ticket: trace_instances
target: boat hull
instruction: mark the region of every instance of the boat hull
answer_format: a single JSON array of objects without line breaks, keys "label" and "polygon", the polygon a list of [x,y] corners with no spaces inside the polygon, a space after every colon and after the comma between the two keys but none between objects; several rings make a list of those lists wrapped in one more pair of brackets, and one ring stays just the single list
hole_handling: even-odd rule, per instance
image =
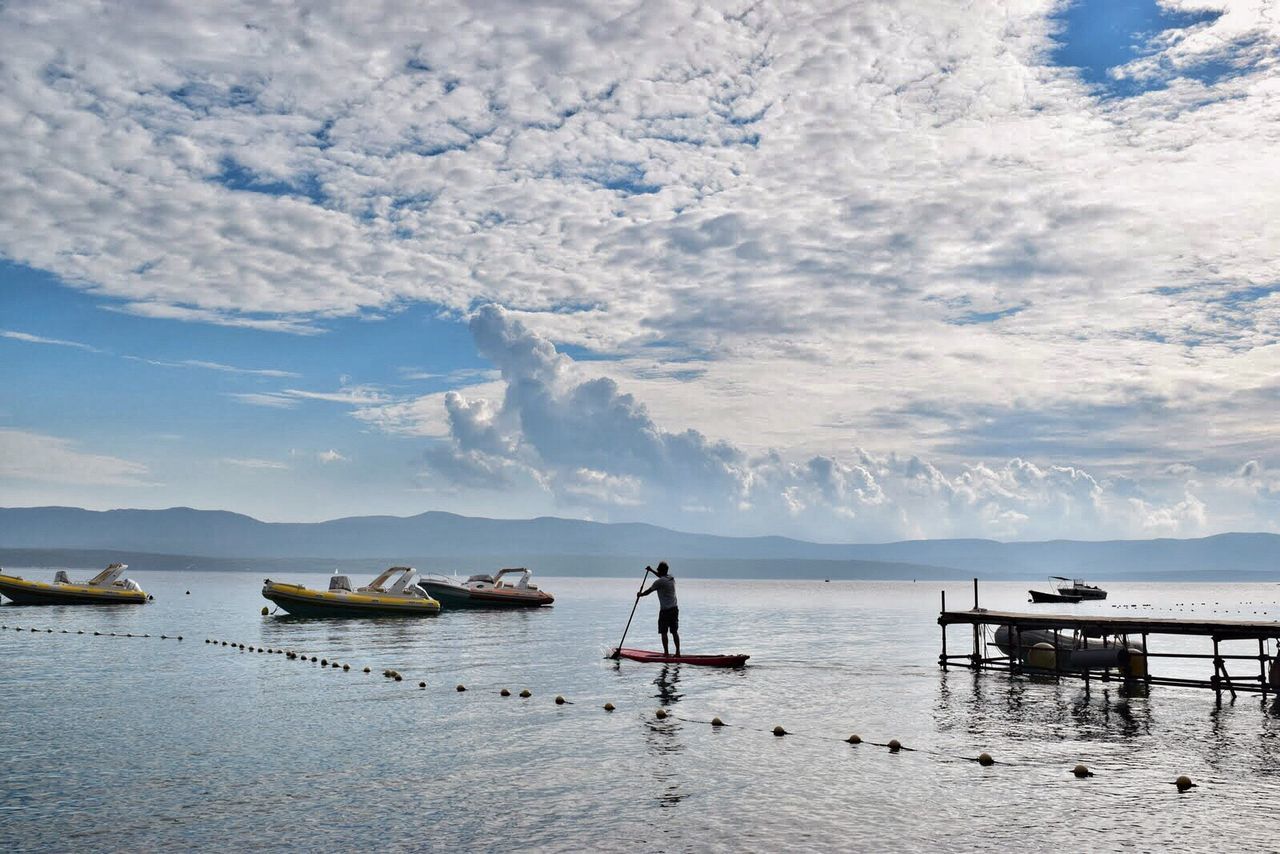
[{"label": "boat hull", "polygon": [[722,667],[738,667],[743,666],[750,656],[743,654],[719,655],[687,655],[673,656],[654,651],[626,648],[612,650],[608,658],[624,658],[637,661],[652,663],[679,663],[699,666]]},{"label": "boat hull", "polygon": [[[1024,666],[1071,671],[1126,666],[1134,657],[1143,659],[1141,667],[1145,668],[1146,645],[1139,639],[1123,638],[1123,644],[1116,639],[1082,638],[1077,640],[1071,632],[1057,632],[1047,629],[1025,629],[1017,634],[1017,658]],[[993,641],[1002,654],[1010,655],[1013,645],[1008,627],[1001,625],[994,632]],[[1048,655],[1047,664],[1039,665],[1032,658],[1038,644],[1053,648],[1045,651]],[[1105,661],[1109,653],[1112,661]]]},{"label": "boat hull", "polygon": [[1029,590],[1032,603],[1066,603],[1075,604],[1080,602],[1083,597],[1073,594],[1050,593],[1033,590]]},{"label": "boat hull", "polygon": [[140,590],[128,590],[117,588],[93,588],[83,585],[38,582],[12,576],[0,575],[0,594],[9,599],[14,605],[99,605],[144,604],[148,601],[148,594]]},{"label": "boat hull", "polygon": [[441,604],[433,599],[409,599],[397,601],[385,595],[357,593],[342,595],[324,591],[317,591],[297,585],[270,583],[263,587],[262,595],[292,616],[317,618],[391,616],[404,616],[408,617],[433,616],[440,612]]},{"label": "boat hull", "polygon": [[462,588],[452,584],[426,580],[420,580],[417,585],[447,608],[471,608],[510,609],[533,608],[553,604],[554,596],[543,591],[522,591],[506,588],[477,590]]}]

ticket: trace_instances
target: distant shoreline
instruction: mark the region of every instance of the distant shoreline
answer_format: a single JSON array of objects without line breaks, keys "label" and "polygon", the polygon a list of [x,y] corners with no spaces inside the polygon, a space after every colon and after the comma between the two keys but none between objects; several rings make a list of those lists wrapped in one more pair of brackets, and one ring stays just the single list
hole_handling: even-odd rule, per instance
[{"label": "distant shoreline", "polygon": [[[326,574],[336,569],[351,573],[376,572],[396,564],[413,565],[423,572],[464,573],[487,571],[503,566],[526,566],[545,577],[612,578],[636,577],[644,568],[643,560],[632,556],[590,555],[480,556],[399,555],[358,558],[242,558],[210,557],[112,549],[0,549],[0,568],[95,570],[115,561],[129,564],[131,571],[265,574],[290,572]],[[967,581],[975,576],[974,572],[948,567],[875,561],[791,559],[672,558],[678,576],[689,578],[752,580],[911,581],[948,582]],[[1106,581],[1262,583],[1280,583],[1280,571],[1205,570],[1096,572],[1088,578]],[[986,581],[1043,583],[1046,577],[1019,568],[1005,572],[994,571],[975,574]]]}]

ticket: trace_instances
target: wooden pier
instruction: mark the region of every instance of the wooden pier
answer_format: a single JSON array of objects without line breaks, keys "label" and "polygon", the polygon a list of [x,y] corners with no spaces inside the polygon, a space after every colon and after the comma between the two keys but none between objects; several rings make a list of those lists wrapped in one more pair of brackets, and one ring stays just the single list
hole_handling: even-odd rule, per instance
[{"label": "wooden pier", "polygon": [[[1136,684],[1205,688],[1216,691],[1219,702],[1224,691],[1234,699],[1239,692],[1280,694],[1280,656],[1268,655],[1267,643],[1274,640],[1280,648],[1280,622],[1058,614],[994,611],[978,607],[978,588],[974,579],[974,608],[967,610],[947,610],[945,590],[938,622],[942,632],[942,649],[938,662],[945,671],[951,666],[1070,678],[1113,680]],[[1161,659],[1200,660],[1213,667],[1209,678],[1192,678],[1151,673],[1150,662]],[[1150,636],[1191,636],[1204,638],[1212,644],[1211,653],[1154,652],[1149,645]],[[948,627],[961,624],[972,628],[972,649],[963,653],[948,653]],[[1257,652],[1226,654],[1219,648],[1223,642],[1257,642]],[[987,630],[993,630],[994,642],[987,643]],[[1247,673],[1241,663],[1250,662]],[[1229,661],[1237,672],[1229,672]]]}]

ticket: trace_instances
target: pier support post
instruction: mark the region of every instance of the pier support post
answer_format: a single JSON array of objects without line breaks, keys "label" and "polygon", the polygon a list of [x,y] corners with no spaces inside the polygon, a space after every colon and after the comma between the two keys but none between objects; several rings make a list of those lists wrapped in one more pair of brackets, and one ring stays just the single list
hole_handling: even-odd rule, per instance
[{"label": "pier support post", "polygon": [[[973,626],[973,647],[971,657],[972,666],[974,670],[981,668],[981,659],[979,643],[980,628],[976,621]],[[978,578],[973,579],[974,600],[973,609],[978,611]]]},{"label": "pier support post", "polygon": [[948,671],[947,646],[947,626],[945,621],[946,605],[946,599],[945,590],[941,590],[941,609],[942,619],[940,619],[941,635],[942,647],[941,645],[940,665],[944,671]]},{"label": "pier support post", "polygon": [[1213,639],[1213,656],[1214,672],[1211,678],[1211,684],[1215,692],[1217,705],[1221,705],[1221,694],[1219,668],[1220,664],[1218,644],[1218,640],[1215,636]]},{"label": "pier support post", "polygon": [[1260,682],[1264,703],[1267,696],[1268,690],[1268,682],[1266,670],[1266,666],[1268,658],[1265,651],[1265,641],[1262,637],[1258,639],[1259,651]]}]

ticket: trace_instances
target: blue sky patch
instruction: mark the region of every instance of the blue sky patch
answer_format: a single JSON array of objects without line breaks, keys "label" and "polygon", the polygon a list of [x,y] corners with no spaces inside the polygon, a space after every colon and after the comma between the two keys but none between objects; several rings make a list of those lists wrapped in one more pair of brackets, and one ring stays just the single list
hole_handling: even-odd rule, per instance
[{"label": "blue sky patch", "polygon": [[[1062,27],[1057,37],[1058,47],[1051,53],[1054,64],[1078,68],[1083,79],[1111,95],[1125,97],[1163,87],[1163,82],[1113,78],[1108,71],[1151,53],[1153,38],[1163,31],[1186,28],[1215,20],[1222,13],[1210,11],[1189,13],[1167,9],[1154,0],[1074,0],[1056,17]],[[1207,63],[1192,75],[1209,83],[1226,75],[1232,69],[1224,63]]]},{"label": "blue sky patch", "polygon": [[317,204],[323,203],[326,198],[318,175],[313,173],[300,176],[292,181],[283,181],[262,176],[230,157],[225,157],[221,163],[221,170],[212,180],[231,190],[254,192],[279,196],[300,196],[308,199]]}]

